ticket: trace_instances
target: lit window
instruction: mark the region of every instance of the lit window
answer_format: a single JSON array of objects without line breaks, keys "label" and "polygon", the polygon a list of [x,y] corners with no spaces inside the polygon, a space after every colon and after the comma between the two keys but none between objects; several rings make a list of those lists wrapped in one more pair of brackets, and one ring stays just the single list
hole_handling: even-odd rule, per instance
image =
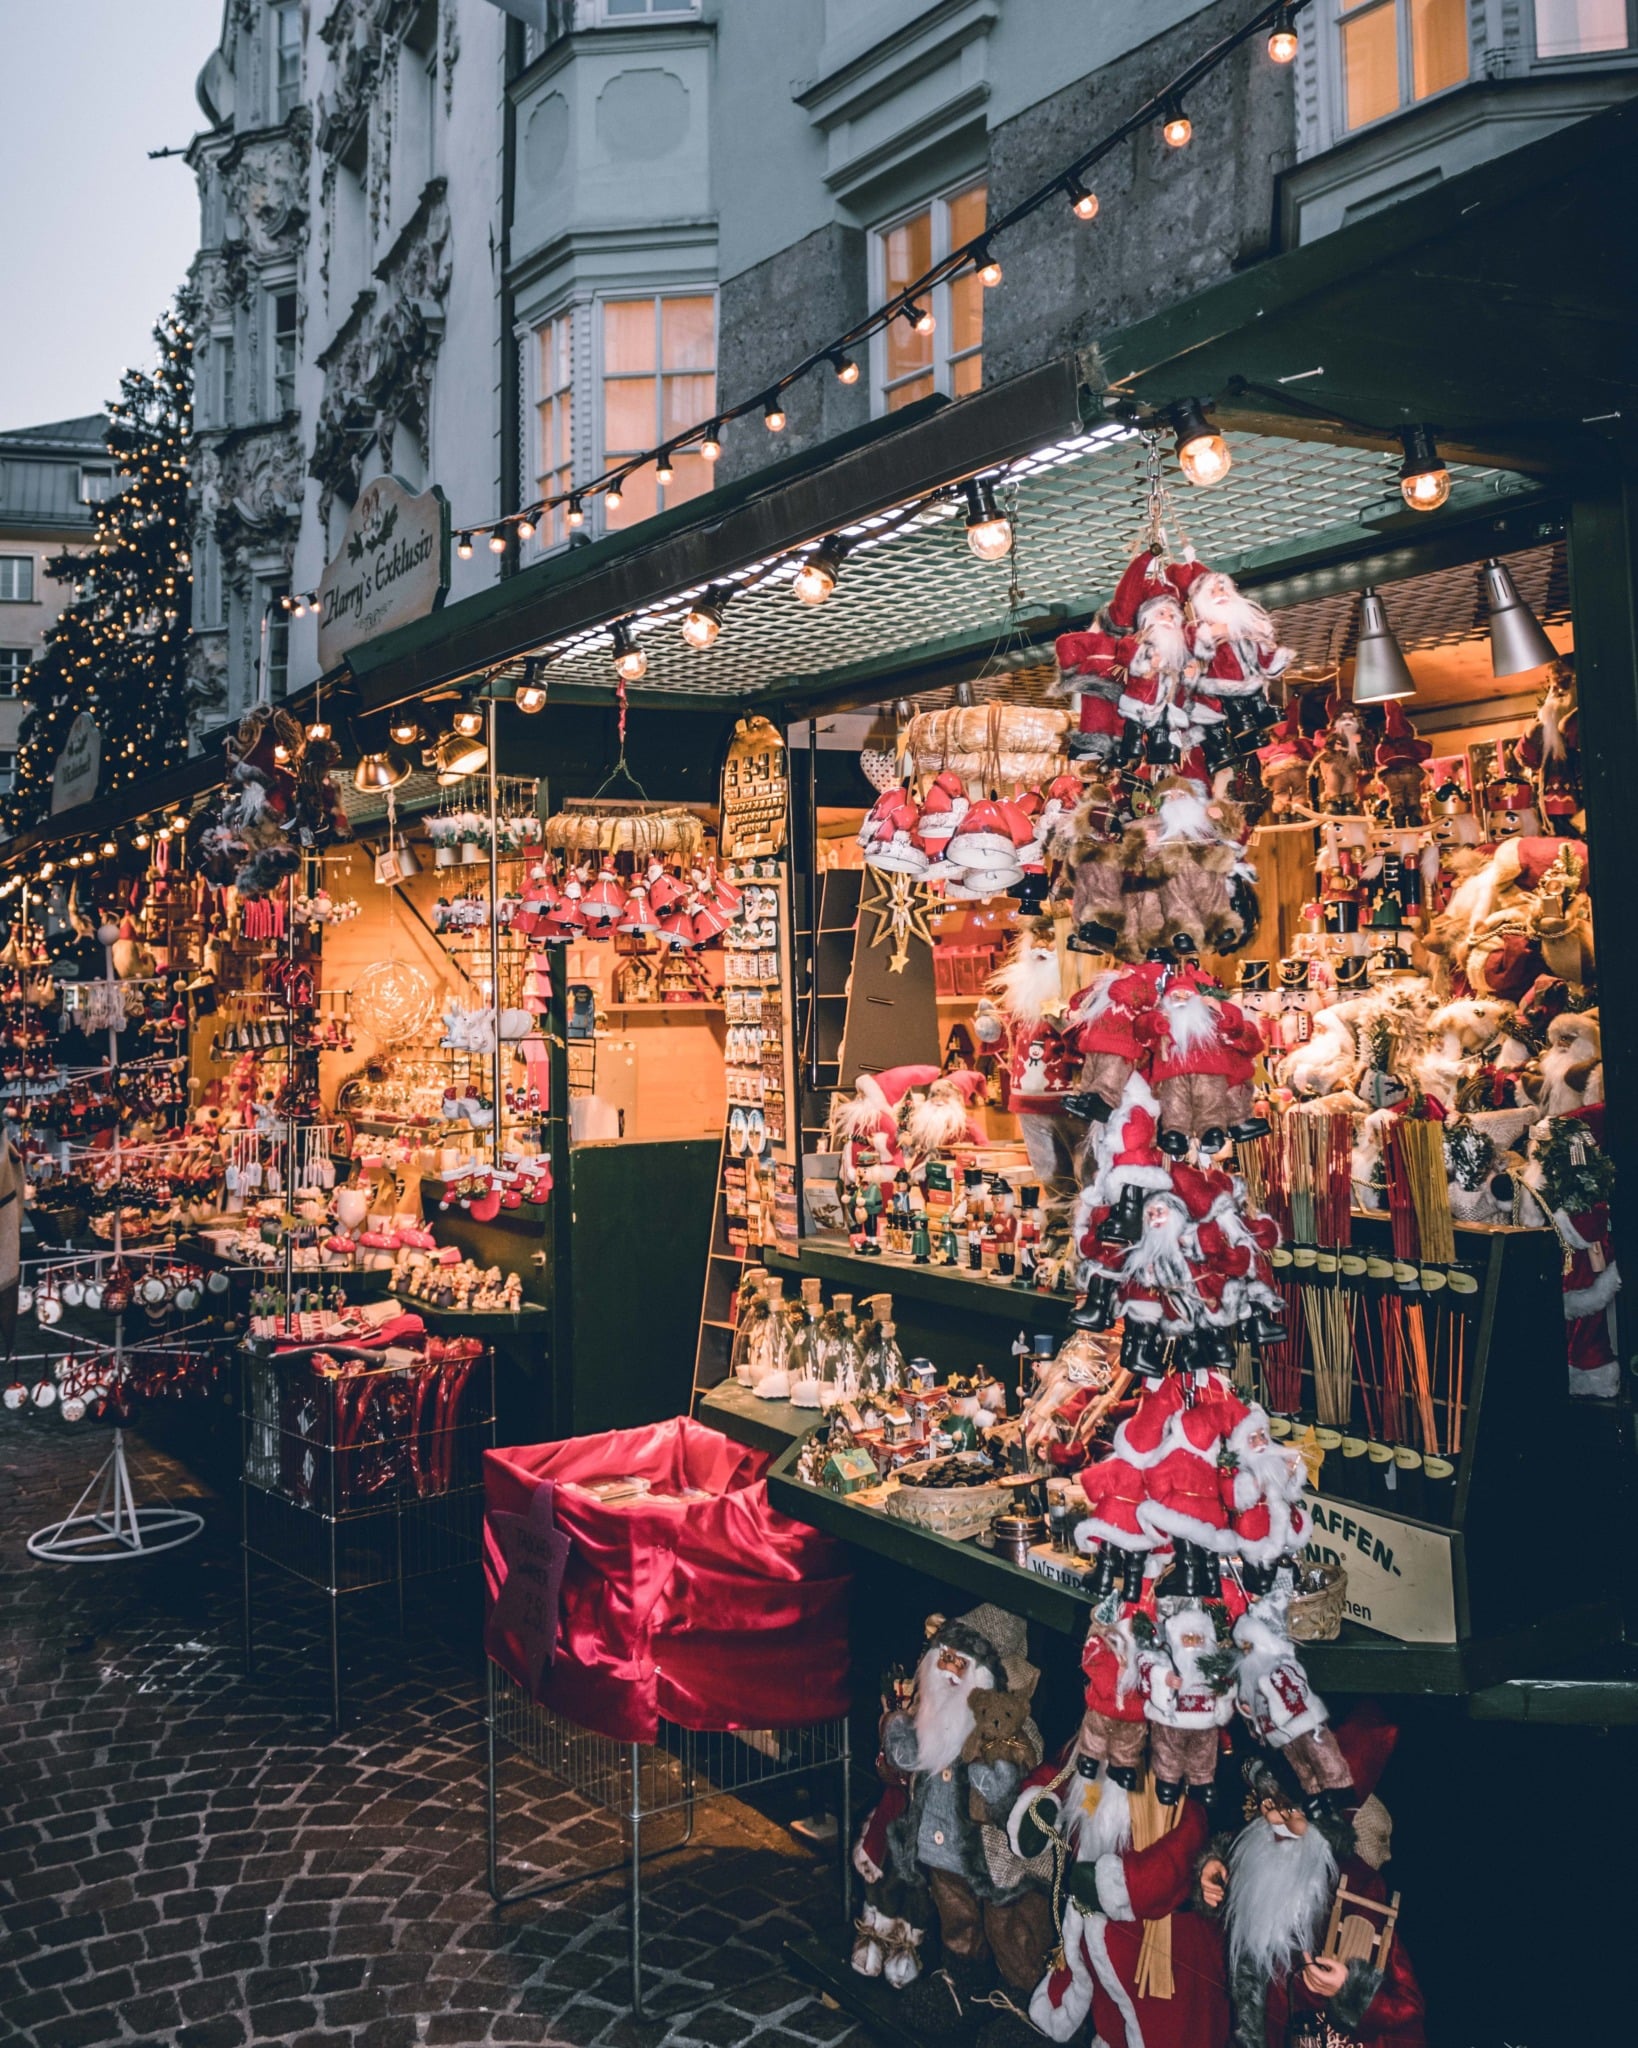
[{"label": "lit window", "polygon": [[1535,0],[1534,11],[1536,55],[1544,60],[1628,49],[1630,37],[1629,0]]},{"label": "lit window", "polygon": [[1416,102],[1466,82],[1470,74],[1467,0],[1340,0],[1341,63],[1347,128],[1357,130]]},{"label": "lit window", "polygon": [[300,100],[302,59],[300,8],[298,4],[286,4],[274,8],[272,20],[273,45],[272,68],[273,98],[273,118],[276,122],[285,120]]},{"label": "lit window", "polygon": [[[715,406],[715,303],[710,294],[605,300],[602,310],[604,468],[609,470],[709,418]],[[662,485],[651,462],[628,477],[619,509],[604,508],[610,528],[625,527],[711,489],[712,467],[696,450],[673,453],[674,478]]]},{"label": "lit window", "polygon": [[[939,391],[957,398],[979,389],[982,375],[983,284],[971,269],[927,292],[917,304],[934,318],[933,332],[921,334],[904,318],[893,319],[879,346],[879,383],[883,409],[893,411]],[[878,232],[883,297],[896,297],[953,251],[981,235],[986,224],[987,188],[980,182],[939,197],[912,215]]]},{"label": "lit window", "polygon": [[7,697],[15,696],[22,685],[31,661],[31,653],[28,648],[4,647],[0,649],[0,696]]},{"label": "lit window", "polygon": [[271,344],[270,357],[272,374],[271,417],[277,418],[294,409],[297,356],[297,293],[293,290],[277,292],[271,295]]},{"label": "lit window", "polygon": [[0,556],[0,602],[32,602],[34,598],[34,559],[30,556]]},{"label": "lit window", "polygon": [[94,504],[106,502],[115,495],[115,476],[111,466],[81,467],[79,475],[79,492],[81,503]]},{"label": "lit window", "polygon": [[289,595],[288,585],[280,583],[269,591],[267,601],[267,624],[265,652],[267,697],[274,701],[283,700],[287,691],[289,655],[290,615],[281,601]]},{"label": "lit window", "polygon": [[[551,319],[536,331],[538,347],[538,426],[536,492],[543,500],[568,492],[573,480],[573,409],[572,314],[566,312]],[[543,515],[539,529],[542,545],[554,545],[566,538],[565,507],[558,505]]]},{"label": "lit window", "polygon": [[16,790],[16,752],[0,752],[0,795],[10,795]]}]

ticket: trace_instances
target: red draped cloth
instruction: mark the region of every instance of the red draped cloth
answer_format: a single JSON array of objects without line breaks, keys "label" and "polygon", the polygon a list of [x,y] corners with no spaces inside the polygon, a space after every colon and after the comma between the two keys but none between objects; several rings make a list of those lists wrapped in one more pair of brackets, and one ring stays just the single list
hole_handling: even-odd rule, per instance
[{"label": "red draped cloth", "polygon": [[[841,1545],[770,1508],[763,1476],[771,1458],[686,1417],[637,1429],[485,1452],[485,1574],[490,1606],[506,1577],[505,1551],[487,1515],[526,1515],[540,1481],[555,1482],[555,1524],[572,1542],[562,1581],[555,1658],[542,1675],[536,1697],[577,1724],[619,1741],[653,1742],[660,1717],[697,1731],[798,1727],[847,1712],[849,1578]],[[659,1493],[701,1488],[708,1498],[679,1504],[636,1499],[606,1505],[572,1483],[641,1476]],[[491,1630],[490,1653],[521,1683],[528,1684],[526,1656],[517,1640]]]}]

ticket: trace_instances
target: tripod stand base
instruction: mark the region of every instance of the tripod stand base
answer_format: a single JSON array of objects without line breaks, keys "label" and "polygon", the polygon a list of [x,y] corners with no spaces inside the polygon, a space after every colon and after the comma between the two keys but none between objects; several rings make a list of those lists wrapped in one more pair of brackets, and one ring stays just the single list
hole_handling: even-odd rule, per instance
[{"label": "tripod stand base", "polygon": [[141,1504],[135,1500],[122,1430],[115,1430],[112,1451],[91,1479],[68,1516],[35,1532],[27,1541],[28,1553],[43,1560],[73,1563],[98,1563],[157,1554],[177,1548],[198,1535],[204,1527],[203,1516],[163,1501]]}]

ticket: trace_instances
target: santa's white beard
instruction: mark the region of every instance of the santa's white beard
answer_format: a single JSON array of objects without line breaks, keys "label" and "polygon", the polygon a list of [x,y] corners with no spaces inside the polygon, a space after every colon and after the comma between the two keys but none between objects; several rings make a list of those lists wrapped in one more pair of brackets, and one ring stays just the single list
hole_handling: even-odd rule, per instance
[{"label": "santa's white beard", "polygon": [[1234,1483],[1235,1502],[1243,1511],[1258,1500],[1293,1503],[1302,1497],[1305,1480],[1301,1459],[1278,1445],[1265,1449],[1241,1451]]},{"label": "santa's white beard", "polygon": [[1268,611],[1254,600],[1242,594],[1227,576],[1209,574],[1196,579],[1190,591],[1190,604],[1197,621],[1207,627],[1221,640],[1272,646],[1276,635]]},{"label": "santa's white beard", "polygon": [[1565,758],[1566,751],[1562,736],[1557,706],[1550,694],[1542,704],[1539,716],[1543,740],[1544,756],[1549,759],[1560,760]]},{"label": "santa's white beard", "polygon": [[991,986],[1005,1012],[1016,1020],[1031,1024],[1039,1022],[1061,995],[1061,978],[1058,958],[1054,947],[1022,946],[992,979]]},{"label": "santa's white beard", "polygon": [[1186,1288],[1190,1285],[1191,1271],[1183,1250],[1184,1217],[1169,1206],[1156,1205],[1159,1214],[1144,1213],[1142,1240],[1124,1260],[1122,1275],[1159,1288]]},{"label": "santa's white beard", "polygon": [[993,1689],[993,1675],[974,1664],[960,1680],[939,1668],[940,1651],[934,1646],[924,1653],[917,1670],[917,1700],[914,1716],[919,1769],[938,1772],[956,1761],[974,1725],[969,1696],[977,1689]]},{"label": "santa's white beard", "polygon": [[1123,1851],[1130,1846],[1132,1835],[1130,1800],[1127,1791],[1104,1775],[1096,1782],[1075,1772],[1065,1796],[1061,1819],[1074,1842],[1076,1860],[1090,1864],[1105,1855]]},{"label": "santa's white beard", "polygon": [[1182,625],[1154,619],[1140,629],[1140,648],[1135,652],[1141,656],[1141,661],[1134,660],[1134,667],[1140,674],[1181,675],[1191,658],[1185,633]]},{"label": "santa's white beard", "polygon": [[1158,815],[1158,838],[1162,843],[1180,840],[1215,840],[1219,835],[1204,798],[1185,790],[1174,790],[1167,793],[1161,800]]},{"label": "santa's white beard", "polygon": [[1217,1030],[1217,1020],[1211,1004],[1205,997],[1197,993],[1167,995],[1163,1005],[1163,1012],[1169,1036],[1179,1052],[1186,1053],[1214,1043]]},{"label": "santa's white beard", "polygon": [[935,1090],[912,1108],[905,1122],[905,1135],[917,1151],[931,1151],[958,1143],[966,1132],[969,1113],[964,1099],[956,1092],[939,1093]]},{"label": "santa's white beard", "polygon": [[1245,1828],[1230,1849],[1226,1924],[1231,1970],[1249,1962],[1263,1977],[1281,1978],[1301,1951],[1313,1951],[1325,1924],[1337,1878],[1336,1861],[1323,1835],[1312,1825],[1293,1839],[1280,1839],[1266,1820],[1258,1817]]}]

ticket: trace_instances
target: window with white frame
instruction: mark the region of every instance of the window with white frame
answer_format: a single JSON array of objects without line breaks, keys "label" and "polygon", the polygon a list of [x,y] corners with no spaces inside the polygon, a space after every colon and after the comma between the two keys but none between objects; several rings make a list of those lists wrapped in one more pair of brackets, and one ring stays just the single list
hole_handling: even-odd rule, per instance
[{"label": "window with white frame", "polygon": [[270,418],[277,418],[294,409],[298,329],[298,299],[294,288],[275,290],[268,294],[268,311],[270,386]]},{"label": "window with white frame", "polygon": [[646,19],[658,19],[693,16],[699,13],[699,0],[594,0],[596,16],[600,21],[616,24]]},{"label": "window with white frame", "polygon": [[233,335],[228,331],[212,336],[212,345],[215,425],[225,428],[235,425],[235,347]]},{"label": "window with white frame", "polygon": [[[537,394],[536,407],[537,425],[535,462],[537,495],[544,501],[569,490],[573,480],[573,313],[567,310],[551,318],[535,330]],[[565,508],[559,504],[543,515],[538,528],[542,546],[554,546],[566,539]]]},{"label": "window with white frame", "polygon": [[266,610],[265,679],[267,698],[273,701],[283,700],[287,690],[289,658],[290,614],[282,601],[289,595],[289,584],[280,581],[266,590]]},{"label": "window with white frame", "polygon": [[0,697],[12,697],[16,695],[24,680],[32,658],[31,650],[26,647],[0,647]]},{"label": "window with white frame", "polygon": [[218,628],[224,623],[220,566],[220,550],[214,534],[207,531],[201,534],[195,549],[193,570],[194,622],[201,629]]},{"label": "window with white frame", "polygon": [[[609,299],[601,303],[603,466],[610,470],[709,418],[716,404],[715,353],[715,300],[710,292]],[[672,457],[674,477],[661,484],[654,464],[646,464],[628,478],[619,508],[604,507],[609,528],[622,528],[711,489],[712,467],[697,450],[678,450]]]},{"label": "window with white frame", "polygon": [[1534,39],[1537,59],[1550,60],[1625,51],[1632,45],[1634,0],[1534,0]]},{"label": "window with white frame", "polygon": [[299,103],[301,90],[302,51],[301,46],[301,10],[298,0],[273,8],[270,26],[271,46],[270,67],[271,89],[271,117],[274,122],[283,122]]},{"label": "window with white frame", "polygon": [[1336,0],[1345,129],[1351,132],[1368,126],[1406,107],[1466,82],[1470,75],[1468,0]]},{"label": "window with white frame", "polygon": [[0,602],[32,602],[35,596],[34,581],[34,559],[26,555],[0,555]]},{"label": "window with white frame", "polygon": [[[933,319],[931,332],[919,332],[907,318],[895,318],[875,343],[879,410],[893,411],[937,392],[957,398],[979,389],[982,375],[983,285],[972,270],[934,287],[916,306]],[[879,297],[894,298],[952,252],[984,232],[988,187],[981,181],[965,184],[926,203],[917,210],[877,230],[874,242]]]},{"label": "window with white frame", "polygon": [[79,500],[88,505],[107,502],[114,496],[116,485],[115,473],[111,465],[82,465],[79,472]]},{"label": "window with white frame", "polygon": [[16,752],[0,752],[0,795],[8,795],[14,792],[16,787]]}]

